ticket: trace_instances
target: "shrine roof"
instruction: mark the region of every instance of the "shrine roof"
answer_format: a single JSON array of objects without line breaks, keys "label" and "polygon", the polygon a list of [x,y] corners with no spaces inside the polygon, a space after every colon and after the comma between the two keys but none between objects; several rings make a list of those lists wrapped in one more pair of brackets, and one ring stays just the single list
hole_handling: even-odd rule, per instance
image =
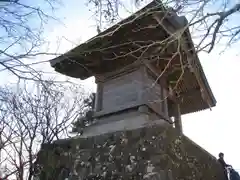
[{"label": "shrine roof", "polygon": [[[132,15],[109,28],[90,39],[76,47],[65,53],[51,60],[50,61],[51,66],[58,72],[74,78],[86,79],[97,74],[101,74],[106,72],[111,71],[127,64],[131,64],[133,62],[129,57],[127,62],[123,64],[119,62],[121,58],[112,58],[115,62],[111,62],[111,66],[108,64],[104,64],[111,58],[107,58],[111,52],[115,53],[125,48],[131,47],[131,41],[151,41],[155,36],[149,36],[144,39],[140,39],[139,35],[142,36],[141,32],[145,33],[147,30],[147,35],[152,34],[154,29],[153,21],[156,21],[151,16],[155,15],[159,16],[159,13],[164,16],[166,9],[160,4],[156,3],[156,1],[154,1]],[[164,37],[166,33],[165,33],[161,27],[160,27],[157,34]],[[176,19],[179,20],[184,21],[184,18]],[[141,28],[145,28],[146,26],[147,28],[142,30]],[[140,31],[136,30],[134,29],[139,29]]]},{"label": "shrine roof", "polygon": [[[185,114],[202,110],[212,107],[216,105],[216,101],[207,80],[196,52],[192,40],[190,33],[187,27],[188,22],[185,17],[177,15],[168,10],[161,4],[158,2],[154,1],[145,7],[122,21],[102,32],[96,36],[78,46],[66,53],[54,59],[50,60],[51,66],[58,72],[76,78],[85,79],[92,76],[96,76],[116,70],[122,69],[142,59],[156,58],[161,59],[160,64],[166,67],[168,63],[162,59],[167,59],[175,54],[179,41],[181,48],[180,57],[174,59],[170,64],[167,71],[169,75],[168,80],[170,82],[177,81],[177,92],[183,96],[183,101],[181,104],[181,110],[182,114]],[[183,71],[182,78],[179,83],[175,76],[179,76],[180,72],[176,73],[174,68],[176,64],[180,65],[182,60],[186,67]],[[178,35],[181,34],[182,37],[174,40],[175,35]],[[168,47],[164,49],[163,45],[167,45]]]}]

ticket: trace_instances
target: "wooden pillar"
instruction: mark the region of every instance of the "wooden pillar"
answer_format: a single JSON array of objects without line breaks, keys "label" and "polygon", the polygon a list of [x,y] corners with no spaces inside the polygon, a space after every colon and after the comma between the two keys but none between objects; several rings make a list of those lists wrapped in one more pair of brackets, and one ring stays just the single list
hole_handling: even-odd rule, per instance
[{"label": "wooden pillar", "polygon": [[168,102],[167,98],[168,94],[167,89],[166,91],[165,87],[162,88],[163,97],[164,101],[163,100],[162,104],[164,107],[164,115],[167,117],[169,117],[168,110]]},{"label": "wooden pillar", "polygon": [[103,82],[101,81],[97,78],[96,77],[96,81],[95,81],[97,85],[97,89],[95,101],[95,112],[101,111],[102,109],[103,93]]},{"label": "wooden pillar", "polygon": [[180,134],[184,133],[183,132],[182,127],[181,115],[180,102],[180,97],[176,96],[176,95],[173,91],[170,85],[169,88],[169,95],[170,93],[169,97],[171,102],[173,106],[172,108],[173,108],[174,125],[176,129],[179,133]]},{"label": "wooden pillar", "polygon": [[177,100],[174,104],[175,108],[174,106],[174,124],[177,131],[181,134],[183,133],[182,126],[181,113],[180,109],[180,105],[178,101]]}]

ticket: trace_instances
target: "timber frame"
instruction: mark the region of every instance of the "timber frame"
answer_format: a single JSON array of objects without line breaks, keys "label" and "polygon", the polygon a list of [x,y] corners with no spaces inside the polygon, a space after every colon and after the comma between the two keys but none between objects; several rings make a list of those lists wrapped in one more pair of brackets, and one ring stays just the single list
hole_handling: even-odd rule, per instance
[{"label": "timber frame", "polygon": [[101,109],[102,101],[102,89],[104,78],[109,77],[126,72],[127,70],[144,66],[146,70],[150,72],[167,91],[168,117],[175,117],[175,124],[181,132],[181,115],[196,112],[216,106],[216,101],[209,85],[194,47],[191,36],[188,29],[188,23],[185,17],[179,16],[172,11],[166,8],[158,1],[153,1],[145,7],[131,16],[122,21],[66,53],[50,61],[51,65],[57,72],[73,77],[83,79],[94,76],[98,85],[97,100],[97,111]]}]

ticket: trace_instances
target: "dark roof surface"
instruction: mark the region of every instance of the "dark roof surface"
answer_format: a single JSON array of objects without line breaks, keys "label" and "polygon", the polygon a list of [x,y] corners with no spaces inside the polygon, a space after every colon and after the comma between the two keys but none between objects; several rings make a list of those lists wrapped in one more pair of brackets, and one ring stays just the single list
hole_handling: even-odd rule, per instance
[{"label": "dark roof surface", "polygon": [[[102,49],[100,53],[99,47],[104,50],[110,46],[117,46],[116,43],[118,44],[125,35],[127,31],[131,31],[138,22],[140,24],[136,25],[141,28],[143,20],[145,20],[145,25],[151,23],[150,21],[152,21],[151,16],[155,13],[161,11],[165,11],[164,7],[158,2],[154,1],[143,8],[137,12],[113,26],[102,32],[94,37],[83,43],[73,49],[58,57],[54,59],[50,60],[51,66],[55,68],[56,71],[69,76],[77,78],[85,79],[92,76],[97,73],[102,73],[108,71],[106,64],[104,64],[105,68],[99,67],[104,63],[104,59],[100,56],[104,51]],[[122,43],[122,48],[130,44]],[[114,51],[117,49],[112,49],[110,50]],[[111,71],[114,68],[110,67]],[[95,62],[93,66],[90,65]],[[127,64],[131,63],[130,60]],[[93,63],[89,63],[90,60]]]}]

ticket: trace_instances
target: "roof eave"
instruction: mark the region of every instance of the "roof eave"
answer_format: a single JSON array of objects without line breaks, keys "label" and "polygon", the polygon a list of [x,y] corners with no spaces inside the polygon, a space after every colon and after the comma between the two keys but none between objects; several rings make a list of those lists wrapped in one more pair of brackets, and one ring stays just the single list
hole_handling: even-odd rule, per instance
[{"label": "roof eave", "polygon": [[200,61],[194,46],[189,30],[186,31],[186,32],[188,39],[189,42],[191,47],[190,49],[194,52],[191,53],[194,55],[194,58],[196,62],[198,65],[200,73],[201,79],[203,82],[205,90],[207,90],[207,94],[208,94],[211,100],[211,104],[209,104],[211,108],[212,107],[216,106],[216,104],[217,102],[215,97],[214,96],[210,86],[203,69]]},{"label": "roof eave", "polygon": [[[200,75],[208,94],[210,96],[211,100],[211,107],[217,106],[216,105],[216,100],[211,89],[206,77],[205,73],[204,72],[201,64],[194,46],[190,33],[188,29],[186,29],[184,33],[185,33],[190,44],[191,48],[189,48],[193,51],[192,54],[193,54],[197,64],[198,64],[200,72]],[[173,16],[173,20],[172,18],[169,22],[176,28],[186,27],[188,23],[186,17],[182,16],[181,17],[177,16]],[[175,21],[176,22],[171,22],[171,20]]]},{"label": "roof eave", "polygon": [[[85,42],[76,47],[71,50],[67,52],[62,55],[50,60],[50,65],[54,68],[57,64],[62,62],[68,59],[68,55],[72,53],[73,52],[78,51],[76,52],[82,51],[91,44],[95,44],[98,41],[102,40],[102,37],[109,32],[113,31],[119,24],[129,21],[130,19],[134,17],[138,14],[143,14],[148,11],[155,8],[160,8],[160,7],[165,9],[163,5],[159,2],[157,2],[154,0],[152,2],[147,5],[143,8],[138,11],[125,19],[116,24],[112,26],[106,30],[91,38]],[[58,73],[62,73],[64,72],[60,72]]]}]

